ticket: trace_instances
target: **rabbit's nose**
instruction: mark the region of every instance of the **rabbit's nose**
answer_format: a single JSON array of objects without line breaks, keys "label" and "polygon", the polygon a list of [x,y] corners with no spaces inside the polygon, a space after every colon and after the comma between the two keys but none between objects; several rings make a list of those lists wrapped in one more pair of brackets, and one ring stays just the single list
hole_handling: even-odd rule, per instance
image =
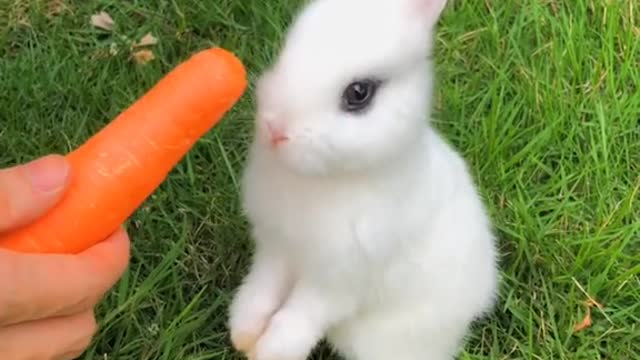
[{"label": "rabbit's nose", "polygon": [[276,126],[275,125],[271,123],[267,123],[268,131],[269,131],[270,141],[272,146],[277,146],[288,141],[289,139],[286,133],[282,127]]}]

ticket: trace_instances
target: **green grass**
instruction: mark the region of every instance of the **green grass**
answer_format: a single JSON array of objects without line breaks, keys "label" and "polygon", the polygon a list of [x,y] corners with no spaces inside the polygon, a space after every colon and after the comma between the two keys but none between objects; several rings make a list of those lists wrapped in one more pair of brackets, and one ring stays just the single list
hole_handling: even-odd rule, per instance
[{"label": "green grass", "polygon": [[[635,0],[550,0],[488,1],[454,1],[441,21],[436,54],[439,80],[437,126],[467,158],[498,229],[503,280],[499,306],[491,317],[477,324],[460,359],[640,359],[640,7]],[[0,166],[7,166],[52,152],[65,152],[79,144],[139,96],[175,64],[204,46],[221,45],[236,52],[248,66],[252,82],[277,51],[284,30],[300,1],[192,0],[64,1],[69,10],[51,15],[51,0],[0,0]],[[128,229],[134,241],[131,268],[98,309],[101,329],[84,359],[190,359],[241,359],[231,349],[225,324],[230,295],[246,271],[251,245],[238,200],[238,180],[250,135],[253,107],[253,87],[223,123],[203,139],[131,221]],[[144,67],[131,63],[125,37],[136,39],[150,31],[160,40],[153,48],[157,59]],[[115,36],[89,27],[89,16],[101,10],[109,12],[117,23]],[[593,311],[593,326],[574,335],[572,328],[585,314],[584,302],[590,295],[605,306]],[[103,56],[113,43],[124,49],[114,56]],[[319,351],[315,359],[334,359],[328,351]]]}]

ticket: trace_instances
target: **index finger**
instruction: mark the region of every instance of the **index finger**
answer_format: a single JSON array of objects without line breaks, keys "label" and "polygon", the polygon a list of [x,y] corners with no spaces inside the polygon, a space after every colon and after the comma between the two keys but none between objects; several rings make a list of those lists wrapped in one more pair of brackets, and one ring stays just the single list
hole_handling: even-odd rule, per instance
[{"label": "index finger", "polygon": [[124,272],[129,261],[129,238],[124,230],[120,230],[108,239],[77,255],[39,255],[18,253],[0,250],[0,326],[53,317],[70,315],[92,308],[118,280]]}]

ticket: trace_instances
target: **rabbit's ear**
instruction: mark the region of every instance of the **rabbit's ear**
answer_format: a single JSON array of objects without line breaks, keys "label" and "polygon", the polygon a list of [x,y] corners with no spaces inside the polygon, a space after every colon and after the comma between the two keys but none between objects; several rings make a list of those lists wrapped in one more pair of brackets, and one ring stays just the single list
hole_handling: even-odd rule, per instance
[{"label": "rabbit's ear", "polygon": [[449,0],[407,0],[412,3],[411,5],[415,7],[414,9],[416,13],[420,14],[429,26],[433,26],[438,20],[442,12],[445,8]]}]

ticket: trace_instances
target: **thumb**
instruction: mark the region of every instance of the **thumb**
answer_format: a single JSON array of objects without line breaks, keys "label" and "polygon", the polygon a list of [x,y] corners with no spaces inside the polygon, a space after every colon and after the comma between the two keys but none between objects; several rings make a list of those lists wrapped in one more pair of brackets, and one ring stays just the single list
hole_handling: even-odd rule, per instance
[{"label": "thumb", "polygon": [[0,170],[0,233],[26,224],[40,217],[60,199],[69,181],[70,167],[65,157],[58,155],[49,155],[26,164]]}]

